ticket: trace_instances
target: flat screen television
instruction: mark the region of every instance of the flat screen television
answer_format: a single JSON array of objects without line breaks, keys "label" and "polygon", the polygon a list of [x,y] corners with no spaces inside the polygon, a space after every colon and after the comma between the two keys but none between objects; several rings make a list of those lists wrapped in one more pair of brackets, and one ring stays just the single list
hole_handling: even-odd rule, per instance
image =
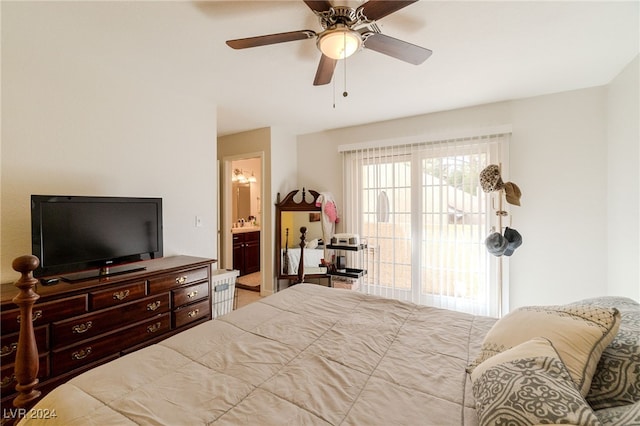
[{"label": "flat screen television", "polygon": [[154,198],[77,196],[31,195],[32,253],[40,259],[40,265],[34,273],[36,277],[59,275],[62,280],[73,282],[108,275],[126,273],[145,268],[139,265],[126,265],[136,261],[163,257],[162,198]]}]

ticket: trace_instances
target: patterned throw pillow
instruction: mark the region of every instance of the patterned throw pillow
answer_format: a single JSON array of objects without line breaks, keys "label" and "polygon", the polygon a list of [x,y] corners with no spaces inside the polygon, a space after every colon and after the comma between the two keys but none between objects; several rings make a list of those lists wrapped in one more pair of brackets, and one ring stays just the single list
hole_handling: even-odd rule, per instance
[{"label": "patterned throw pillow", "polygon": [[478,358],[466,369],[471,373],[477,365],[490,358],[521,343],[537,337],[544,337],[550,340],[583,396],[587,395],[598,362],[603,351],[616,335],[620,325],[620,314],[616,308],[603,308],[591,305],[570,305],[566,306],[535,306],[516,309],[497,321],[485,337]]},{"label": "patterned throw pillow", "polygon": [[640,401],[640,304],[628,298],[620,297],[602,297],[580,301],[579,304],[588,304],[603,307],[615,307],[621,312],[620,328],[613,340],[604,350],[595,371],[587,399],[590,405],[596,410],[630,404]]},{"label": "patterned throw pillow", "polygon": [[596,426],[600,424],[593,411],[586,402],[576,387],[569,373],[550,342],[543,338],[535,338],[503,352],[478,365],[471,374],[478,418],[480,425],[508,425],[513,426],[547,424],[566,424]]},{"label": "patterned throw pillow", "polygon": [[634,404],[626,405],[622,405],[618,407],[605,408],[605,409],[596,411],[596,416],[604,426],[623,426],[640,425],[640,400]]},{"label": "patterned throw pillow", "polygon": [[640,425],[640,401],[634,404],[626,405],[599,410],[595,412],[597,417],[604,426],[621,426]]}]

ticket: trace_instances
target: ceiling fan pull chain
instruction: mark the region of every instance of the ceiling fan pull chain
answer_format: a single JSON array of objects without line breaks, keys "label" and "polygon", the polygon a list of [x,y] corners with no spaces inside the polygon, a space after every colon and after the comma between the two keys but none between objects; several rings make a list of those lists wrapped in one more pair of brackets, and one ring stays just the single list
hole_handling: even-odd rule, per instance
[{"label": "ceiling fan pull chain", "polygon": [[[344,57],[343,62],[344,60],[344,86],[343,97],[347,97],[348,96],[347,87],[347,57]],[[346,43],[347,45],[346,36],[346,32],[343,36],[344,46],[344,52],[346,52]]]},{"label": "ceiling fan pull chain", "polygon": [[344,60],[344,86],[343,97],[347,97],[348,96],[347,87],[347,63],[345,58]]}]

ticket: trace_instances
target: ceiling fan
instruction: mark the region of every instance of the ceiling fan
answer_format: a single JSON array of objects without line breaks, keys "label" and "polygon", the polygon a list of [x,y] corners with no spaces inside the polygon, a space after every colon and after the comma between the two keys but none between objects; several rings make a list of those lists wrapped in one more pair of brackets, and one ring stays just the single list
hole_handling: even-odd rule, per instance
[{"label": "ceiling fan", "polygon": [[306,39],[315,37],[317,46],[322,53],[314,81],[314,85],[324,85],[331,82],[338,59],[345,59],[363,47],[415,65],[421,64],[432,54],[431,50],[400,40],[382,34],[376,21],[413,3],[418,0],[370,0],[355,9],[347,6],[333,6],[329,0],[304,0],[305,4],[317,15],[324,30],[320,33],[310,30],[300,30],[232,40],[228,40],[226,44],[235,49],[241,49]]}]

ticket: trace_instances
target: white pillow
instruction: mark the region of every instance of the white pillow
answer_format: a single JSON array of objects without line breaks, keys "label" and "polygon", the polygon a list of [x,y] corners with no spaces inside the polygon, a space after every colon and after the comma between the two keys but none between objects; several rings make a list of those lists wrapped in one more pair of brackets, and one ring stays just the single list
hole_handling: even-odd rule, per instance
[{"label": "white pillow", "polygon": [[569,305],[565,306],[532,306],[516,309],[497,321],[485,337],[480,354],[466,371],[471,372],[477,365],[496,355],[533,338],[542,337],[549,339],[567,368],[583,396],[587,395],[597,365],[603,351],[616,335],[620,326],[620,312],[615,308],[605,308],[589,305]]}]

